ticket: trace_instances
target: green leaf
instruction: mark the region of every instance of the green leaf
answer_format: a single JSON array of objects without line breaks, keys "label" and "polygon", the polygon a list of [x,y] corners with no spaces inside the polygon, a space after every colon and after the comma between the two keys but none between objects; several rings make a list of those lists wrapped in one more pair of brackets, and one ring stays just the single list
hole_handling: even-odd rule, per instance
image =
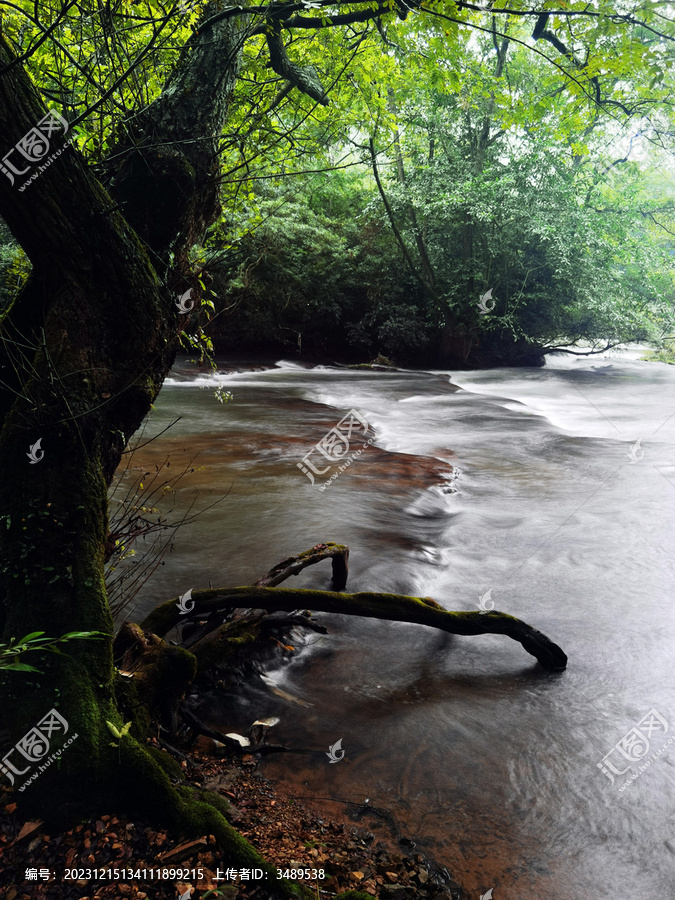
[{"label": "green leaf", "polygon": [[106,724],[114,737],[120,739],[122,735],[114,724],[106,720]]},{"label": "green leaf", "polygon": [[59,640],[83,639],[98,639],[101,637],[109,637],[106,633],[98,631],[82,632],[75,631],[67,633],[60,637]]},{"label": "green leaf", "polygon": [[40,637],[46,633],[43,631],[37,631],[31,633],[20,640],[19,643],[27,643],[35,639]]},{"label": "green leaf", "polygon": [[0,669],[6,671],[16,671],[35,672],[43,674],[42,670],[40,670],[28,664],[19,662],[13,663],[3,664],[1,657],[0,660]]}]

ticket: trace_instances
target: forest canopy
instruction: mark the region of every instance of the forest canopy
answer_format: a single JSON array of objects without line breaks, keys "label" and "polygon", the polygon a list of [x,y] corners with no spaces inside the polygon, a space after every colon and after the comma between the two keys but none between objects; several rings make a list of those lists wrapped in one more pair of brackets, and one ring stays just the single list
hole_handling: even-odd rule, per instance
[{"label": "forest canopy", "polygon": [[[138,114],[158,97],[179,54],[218,17],[246,11],[241,63],[228,120],[219,141],[222,214],[191,252],[191,269],[200,276],[204,303],[198,327],[183,337],[184,346],[282,350],[360,359],[382,354],[402,363],[425,361],[456,365],[540,364],[546,351],[558,347],[609,347],[631,340],[660,344],[672,334],[673,266],[672,10],[660,3],[627,5],[621,10],[600,4],[543,4],[539,13],[524,4],[332,4],[318,1],[234,7],[205,18],[206,4],[120,3],[54,5],[51,18],[43,5],[37,20],[31,3],[3,8],[3,26],[50,103],[59,105],[78,147],[103,178],[116,163],[123,134],[131,139]],[[21,252],[4,244],[4,296],[15,290],[27,268]]]}]

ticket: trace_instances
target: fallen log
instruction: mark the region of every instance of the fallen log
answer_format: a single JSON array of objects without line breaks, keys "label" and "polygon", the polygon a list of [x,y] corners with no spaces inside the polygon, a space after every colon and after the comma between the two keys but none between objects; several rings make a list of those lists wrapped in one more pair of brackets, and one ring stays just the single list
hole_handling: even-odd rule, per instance
[{"label": "fallen log", "polygon": [[[503,634],[518,642],[547,669],[557,671],[565,669],[568,658],[561,648],[532,626],[508,614],[494,610],[486,613],[477,611],[448,611],[431,599],[406,596],[398,594],[362,592],[351,594],[329,591],[248,586],[236,588],[193,590],[194,612],[204,617],[213,612],[222,613],[235,608],[289,611],[303,609],[419,624],[460,635]],[[163,636],[182,621],[178,606],[178,597],[161,605],[151,612],[141,625],[144,631]]]}]

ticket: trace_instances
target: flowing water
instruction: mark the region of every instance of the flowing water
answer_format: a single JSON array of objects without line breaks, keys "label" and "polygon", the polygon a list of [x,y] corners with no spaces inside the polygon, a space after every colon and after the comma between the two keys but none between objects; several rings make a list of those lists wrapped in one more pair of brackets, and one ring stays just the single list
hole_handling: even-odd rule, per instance
[{"label": "flowing water", "polygon": [[[244,730],[257,715],[280,715],[273,740],[314,752],[266,758],[265,773],[306,797],[333,798],[387,810],[405,835],[447,867],[471,899],[493,887],[495,900],[662,900],[675,896],[675,740],[674,666],[675,662],[675,368],[623,358],[581,359],[564,356],[539,369],[504,369],[479,372],[376,372],[280,363],[278,368],[210,376],[180,364],[166,383],[150,425],[157,432],[180,414],[180,423],[134,457],[134,466],[158,464],[170,453],[172,468],[198,453],[178,497],[183,506],[198,488],[201,502],[227,493],[227,498],[177,535],[174,550],[136,599],[139,613],[190,588],[249,584],[282,559],[328,539],[348,544],[351,549],[349,590],[393,591],[434,598],[448,609],[475,610],[479,601],[527,621],[561,645],[570,658],[565,673],[547,673],[515,642],[503,636],[454,637],[415,625],[316,614],[332,633],[297,637],[298,653],[269,674],[266,685],[251,688],[209,717],[224,730]],[[313,485],[296,464],[353,408],[377,436],[323,492],[335,465]],[[329,588],[330,566],[324,562],[283,586]],[[331,765],[325,751],[341,738],[344,760]],[[221,407],[212,396],[216,384],[233,392],[234,399]],[[330,464],[315,451],[311,462]]]}]

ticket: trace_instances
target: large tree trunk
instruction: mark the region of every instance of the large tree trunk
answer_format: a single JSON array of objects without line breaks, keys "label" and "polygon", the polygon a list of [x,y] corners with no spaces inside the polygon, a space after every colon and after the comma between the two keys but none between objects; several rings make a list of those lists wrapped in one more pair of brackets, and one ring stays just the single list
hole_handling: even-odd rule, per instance
[{"label": "large tree trunk", "polygon": [[[69,148],[22,194],[3,179],[0,183],[0,210],[35,268],[29,282],[3,322],[2,373],[3,388],[0,440],[0,509],[4,518],[0,551],[0,603],[3,637],[20,637],[37,629],[56,636],[67,630],[112,630],[103,581],[103,553],[107,532],[107,488],[126,442],[149,409],[171,362],[175,321],[143,245],[73,148]],[[80,736],[64,757],[60,773],[45,772],[42,780],[54,782],[39,794],[77,803],[79,779],[72,785],[66,773],[87,771],[101,789],[107,781],[106,770],[111,761],[105,719],[119,722],[114,699],[114,676],[110,641],[97,641],[78,647],[77,658],[49,656],[39,664],[45,673],[36,691],[23,674],[9,673],[2,710],[16,738],[55,706]],[[26,74],[17,66],[0,81],[0,130],[7,143],[18,141],[46,112]],[[44,457],[35,464],[27,459],[28,449],[40,438]],[[4,40],[0,44],[0,65],[11,63],[12,51]]]},{"label": "large tree trunk", "polygon": [[[53,637],[74,630],[106,632],[108,639],[68,644],[68,655],[40,655],[41,675],[3,672],[0,730],[9,735],[3,754],[53,708],[67,721],[69,733],[79,735],[55,765],[40,773],[40,788],[29,787],[18,796],[25,810],[56,821],[108,804],[150,814],[190,835],[215,833],[228,864],[264,865],[260,857],[225,821],[215,800],[197,799],[172,787],[163,762],[151,756],[138,721],[114,749],[107,722],[123,727],[116,696],[125,690],[112,662],[112,624],[102,576],[108,526],[107,490],[127,441],[148,412],[173,361],[180,327],[175,288],[187,275],[187,251],[218,214],[218,143],[238,69],[242,35],[241,19],[224,20],[193,39],[159,100],[146,111],[132,141],[137,148],[123,156],[106,192],[77,151],[69,147],[23,192],[0,174],[0,212],[34,265],[30,280],[2,321],[0,372],[0,641],[42,630]],[[14,145],[48,113],[21,65],[15,65],[0,78],[0,130],[5,148]],[[0,34],[0,69],[15,59],[9,43]],[[39,438],[45,455],[32,463],[26,455]],[[3,774],[19,785],[25,778],[6,766]],[[279,892],[295,896],[296,889],[281,883]],[[9,760],[20,770],[15,753]]]}]

